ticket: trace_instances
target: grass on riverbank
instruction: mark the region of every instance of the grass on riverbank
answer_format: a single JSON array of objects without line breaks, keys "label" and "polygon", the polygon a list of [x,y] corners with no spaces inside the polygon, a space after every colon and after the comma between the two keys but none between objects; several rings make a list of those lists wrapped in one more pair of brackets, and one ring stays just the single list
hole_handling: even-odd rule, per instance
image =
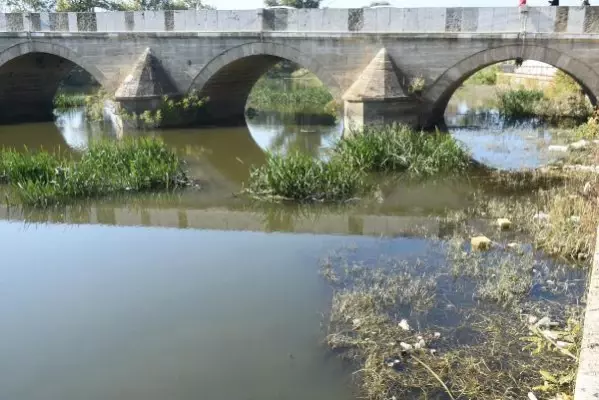
[{"label": "grass on riverbank", "polygon": [[334,101],[332,96],[326,87],[322,84],[300,85],[290,83],[286,87],[282,81],[262,78],[256,83],[248,99],[247,107],[255,110],[259,112],[275,112],[285,114],[291,114],[319,116],[328,116],[331,123],[335,122],[339,111],[339,107]]},{"label": "grass on riverbank", "polygon": [[536,104],[543,99],[543,93],[541,90],[533,89],[518,88],[504,91],[498,91],[497,95],[498,107],[501,113],[506,116],[512,118],[517,118],[528,117],[536,115]]},{"label": "grass on riverbank", "polygon": [[497,91],[497,105],[500,112],[504,115],[511,118],[519,118],[535,116],[543,118],[552,122],[560,122],[560,119],[568,118],[580,123],[590,116],[592,112],[592,105],[577,82],[563,71],[557,71],[551,83],[542,89],[534,87],[502,88]]},{"label": "grass on riverbank", "polygon": [[371,192],[373,188],[366,176],[372,173],[383,172],[387,173],[402,172],[415,176],[428,176],[436,174],[454,174],[464,172],[472,163],[470,156],[450,135],[418,132],[403,126],[396,125],[385,127],[372,127],[356,132],[338,142],[327,161],[315,159],[298,153],[283,155],[268,154],[266,164],[252,171],[245,193],[258,198],[295,200],[300,202],[311,201],[342,202]]},{"label": "grass on riverbank", "polygon": [[93,198],[121,192],[138,192],[170,189],[186,185],[188,181],[181,162],[173,151],[167,148],[163,142],[155,139],[142,138],[126,140],[121,142],[111,141],[94,142],[77,160],[63,157],[42,151],[37,153],[22,153],[12,150],[3,150],[0,154],[0,178],[10,186],[13,199],[19,203],[30,206],[41,207],[71,202],[78,199]]},{"label": "grass on riverbank", "polygon": [[[598,197],[599,191],[599,179],[598,174],[567,170],[557,167],[538,171],[520,172],[493,172],[487,179],[488,184],[504,188],[513,193],[515,198],[506,193],[506,196],[488,198],[482,193],[477,196],[477,205],[465,213],[461,218],[465,220],[474,216],[482,216],[486,218],[507,218],[511,220],[515,229],[529,234],[535,247],[550,255],[576,261],[588,261],[592,256],[595,244],[597,224],[599,217]],[[523,199],[521,194],[526,194],[528,199]]]}]

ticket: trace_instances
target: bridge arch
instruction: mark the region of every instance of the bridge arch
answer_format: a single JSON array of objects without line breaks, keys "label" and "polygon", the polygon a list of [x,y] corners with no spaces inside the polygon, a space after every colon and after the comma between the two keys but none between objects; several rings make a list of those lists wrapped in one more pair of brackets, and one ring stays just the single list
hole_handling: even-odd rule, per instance
[{"label": "bridge arch", "polygon": [[599,73],[583,62],[563,52],[548,47],[529,45],[508,45],[484,50],[468,57],[449,68],[429,87],[424,96],[430,106],[426,119],[429,125],[442,121],[445,110],[449,101],[456,90],[472,75],[478,71],[490,65],[518,58],[542,62],[556,67],[572,76],[581,86],[591,101],[595,106],[599,97]]},{"label": "bridge arch", "polygon": [[72,71],[75,66],[79,66],[101,85],[106,85],[106,78],[100,70],[73,51],[63,46],[46,42],[33,40],[16,44],[0,52],[0,122],[8,123],[17,122],[27,122],[53,120],[53,99],[62,80]]},{"label": "bridge arch", "polygon": [[312,57],[301,52],[293,47],[271,42],[253,42],[231,48],[212,59],[199,73],[191,83],[189,90],[198,90],[201,96],[210,98],[205,111],[212,121],[223,123],[230,122],[234,124],[243,123],[245,107],[249,95],[256,82],[262,76],[278,62],[286,60],[291,61],[309,70],[326,86],[336,100],[341,97],[340,85],[332,74]]}]

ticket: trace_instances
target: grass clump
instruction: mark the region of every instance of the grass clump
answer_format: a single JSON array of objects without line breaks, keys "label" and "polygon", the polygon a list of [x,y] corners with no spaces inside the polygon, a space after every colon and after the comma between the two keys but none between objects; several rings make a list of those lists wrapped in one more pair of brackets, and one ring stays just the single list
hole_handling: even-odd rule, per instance
[{"label": "grass clump", "polygon": [[59,93],[54,97],[53,102],[54,107],[58,109],[65,109],[70,108],[81,107],[85,106],[86,102],[86,95],[81,93]]},{"label": "grass clump", "polygon": [[87,151],[78,159],[65,158],[42,151],[37,153],[22,153],[11,150],[5,150],[0,153],[0,177],[10,185],[12,195],[18,202],[28,206],[45,207],[51,205],[70,202],[74,200],[102,196],[115,193],[161,190],[179,187],[187,183],[187,178],[180,161],[174,152],[167,148],[163,142],[155,139],[144,138],[119,142],[111,141],[101,141],[92,143]]},{"label": "grass clump", "polygon": [[313,201],[326,202],[336,202],[349,200],[365,193],[369,187],[363,172],[337,160],[326,161],[314,159],[308,155],[295,152],[287,155],[267,154],[266,164],[251,171],[249,185],[244,191],[252,196],[260,198],[292,200],[303,202]]},{"label": "grass clump", "polygon": [[520,88],[510,90],[498,91],[497,96],[497,102],[499,111],[505,116],[513,118],[528,117],[536,115],[536,104],[544,98],[543,90]]},{"label": "grass clump", "polygon": [[365,127],[363,130],[354,132],[347,138],[339,142],[334,151],[336,157],[344,163],[367,172],[401,172],[405,171],[411,174],[421,176],[429,176],[437,174],[458,173],[465,171],[472,163],[471,156],[457,141],[447,134],[417,132],[405,126],[397,125]]}]

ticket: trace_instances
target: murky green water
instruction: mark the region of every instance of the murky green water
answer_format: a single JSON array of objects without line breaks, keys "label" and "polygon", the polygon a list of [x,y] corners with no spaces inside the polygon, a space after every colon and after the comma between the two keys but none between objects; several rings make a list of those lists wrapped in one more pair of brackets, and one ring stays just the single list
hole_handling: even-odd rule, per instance
[{"label": "murky green water", "polygon": [[[326,127],[284,125],[275,117],[250,122],[247,128],[173,130],[148,133],[162,136],[166,142],[186,155],[191,175],[200,180],[201,190],[189,189],[182,193],[109,199],[47,211],[29,211],[0,206],[0,231],[3,252],[0,267],[0,330],[4,339],[0,343],[0,399],[21,400],[195,400],[200,398],[258,400],[301,399],[345,400],[352,397],[349,370],[337,359],[329,355],[322,343],[325,334],[322,324],[331,300],[331,292],[318,274],[319,260],[335,249],[350,246],[371,255],[389,251],[405,259],[430,254],[431,242],[418,236],[441,236],[449,229],[433,217],[449,209],[462,209],[469,201],[473,183],[467,180],[453,181],[399,182],[385,189],[384,202],[348,208],[306,208],[254,205],[233,196],[248,177],[250,166],[264,162],[265,152],[299,150],[318,155],[340,137],[342,126]],[[57,149],[76,152],[96,137],[121,135],[87,125],[79,110],[58,115],[57,123],[0,126],[0,146]],[[454,134],[473,148],[477,157],[506,166],[534,165],[546,161],[541,147],[523,148],[527,135],[539,143],[539,131],[527,129],[505,133],[506,129],[487,124],[483,127],[453,129]]]}]

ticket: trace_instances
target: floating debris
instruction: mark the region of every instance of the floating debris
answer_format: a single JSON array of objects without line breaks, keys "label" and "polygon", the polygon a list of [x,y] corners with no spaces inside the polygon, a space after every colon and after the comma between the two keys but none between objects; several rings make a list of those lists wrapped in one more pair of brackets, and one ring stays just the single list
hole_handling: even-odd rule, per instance
[{"label": "floating debris", "polygon": [[512,224],[512,223],[509,219],[505,218],[500,218],[496,220],[496,225],[502,230],[508,230],[511,228]]},{"label": "floating debris", "polygon": [[406,331],[410,331],[411,329],[409,324],[407,320],[406,319],[402,319],[399,323],[398,326],[404,330]]},{"label": "floating debris", "polygon": [[486,250],[490,249],[492,243],[490,239],[485,236],[479,236],[475,237],[471,237],[471,245],[474,250]]},{"label": "floating debris", "polygon": [[415,348],[412,345],[404,342],[400,342],[400,347],[405,351],[409,352],[413,350]]}]

